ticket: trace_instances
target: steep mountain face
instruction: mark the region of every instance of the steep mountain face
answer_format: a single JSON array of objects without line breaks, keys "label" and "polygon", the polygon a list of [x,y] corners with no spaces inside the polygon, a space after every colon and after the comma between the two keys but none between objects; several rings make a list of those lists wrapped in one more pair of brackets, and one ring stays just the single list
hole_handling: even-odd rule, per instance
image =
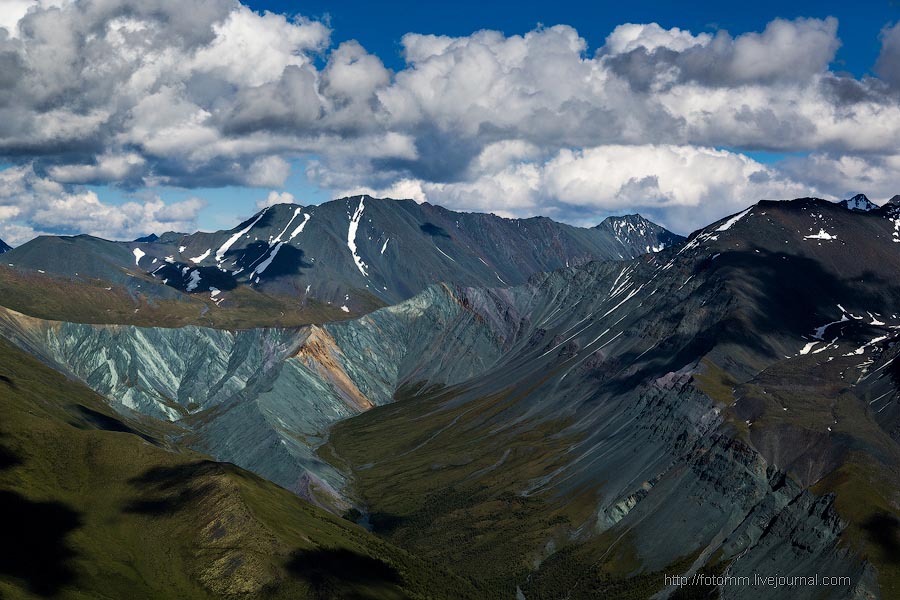
[{"label": "steep mountain face", "polygon": [[623,248],[619,257],[623,259],[638,256],[645,253],[659,252],[668,247],[674,246],[683,242],[684,238],[675,234],[637,214],[632,214],[619,217],[609,217],[595,228],[604,232],[611,236]]},{"label": "steep mountain face", "polygon": [[12,250],[12,247],[7,244],[2,240],[0,240],[0,254],[4,253],[10,250]]},{"label": "steep mountain face", "polygon": [[104,399],[0,340],[0,497],[6,542],[0,550],[0,595],[4,598],[174,598],[205,600],[228,598],[318,598],[322,597],[383,598],[482,598],[485,594],[470,583],[408,553],[258,477],[229,464],[218,463],[166,441],[168,428],[117,414],[106,405]]},{"label": "steep mountain face", "polygon": [[518,285],[535,273],[601,259],[626,259],[678,242],[681,238],[635,215],[619,219],[609,219],[593,230],[573,227],[544,218],[506,219],[492,215],[454,212],[437,206],[409,201],[382,200],[364,196],[333,201],[317,206],[278,205],[267,208],[231,231],[189,234],[168,233],[125,243],[107,242],[84,236],[72,238],[39,238],[15,250],[8,259],[18,267],[65,275],[76,273],[107,279],[153,297],[165,298],[177,292],[207,295],[218,305],[231,302],[240,290],[252,289],[270,296],[290,298],[297,305],[319,302],[347,314],[357,314],[407,299],[431,284],[441,281],[473,286]]},{"label": "steep mountain face", "polygon": [[466,309],[444,286],[433,287],[402,305],[382,309],[346,327],[337,323],[293,329],[260,329],[229,331],[197,327],[170,329],[47,322],[0,308],[0,331],[6,337],[59,370],[81,380],[112,401],[114,407],[126,414],[139,414],[178,423],[182,430],[177,438],[192,447],[251,470],[307,498],[326,506],[346,507],[345,476],[314,454],[331,424],[392,400],[394,391],[411,372],[440,384],[459,383],[480,372],[499,357],[504,347],[478,315]]},{"label": "steep mountain face", "polygon": [[[732,575],[747,575],[776,563],[780,574],[800,574],[813,566],[847,575],[853,584],[829,593],[836,598],[896,594],[895,566],[875,523],[897,524],[894,498],[900,454],[884,413],[897,409],[897,382],[873,369],[888,368],[900,327],[896,282],[900,261],[892,243],[893,222],[883,214],[854,214],[826,201],[804,200],[788,204],[764,203],[695,234],[682,250],[642,258],[628,265],[595,264],[532,281],[527,292],[505,297],[506,333],[515,339],[500,363],[465,384],[425,394],[337,425],[331,437],[335,452],[349,462],[377,529],[416,552],[480,573],[480,564],[511,565],[505,576],[523,581],[516,568],[541,564],[522,589],[542,597],[601,597],[613,588],[584,581],[596,563],[613,581],[637,562],[645,573],[729,568]],[[818,597],[827,591],[765,589],[766,597]],[[759,597],[760,589],[732,587],[726,597]],[[465,537],[504,526],[502,540]],[[473,544],[463,553],[450,541],[461,536]],[[506,490],[530,500],[523,504],[503,499]],[[869,391],[864,379],[870,372],[881,387]],[[396,433],[412,418],[418,423],[415,431]],[[845,547],[849,539],[869,562]],[[522,519],[510,519],[507,512],[518,506]]]},{"label": "steep mountain face", "polygon": [[[281,205],[270,207],[232,231],[181,237],[163,236],[154,246],[135,248],[150,257],[174,256],[175,265],[160,268],[154,276],[177,279],[180,271],[185,289],[195,284],[194,273],[200,274],[196,289],[203,289],[204,277],[210,278],[208,285],[217,287],[218,278],[209,269],[228,274],[229,281],[220,285],[252,285],[275,294],[294,294],[302,298],[314,297],[359,313],[374,305],[393,304],[411,297],[431,283],[443,281],[476,286],[516,285],[524,282],[531,274],[599,259],[632,257],[651,246],[626,227],[617,237],[606,229],[593,230],[570,227],[545,218],[506,219],[492,215],[454,212],[438,206],[407,201],[382,200],[361,196],[308,207]],[[670,233],[672,243],[679,238]]]},{"label": "steep mountain face", "polygon": [[900,541],[896,490],[900,488],[900,379],[895,368],[900,332],[900,210],[894,202],[867,212],[812,198],[790,202],[764,202],[694,233],[685,244],[627,261],[592,262],[535,275],[518,287],[431,285],[409,300],[353,320],[300,328],[245,331],[169,330],[48,323],[8,312],[0,321],[3,335],[57,368],[87,382],[122,409],[175,420],[178,441],[252,470],[335,511],[354,506],[367,524],[388,541],[479,581],[487,597],[580,598],[669,595],[662,574],[712,573],[847,576],[849,585],[778,589],[728,585],[718,591],[726,598],[889,598],[899,594],[895,549]]},{"label": "steep mountain face", "polygon": [[879,207],[868,199],[864,194],[858,194],[848,199],[843,200],[838,204],[850,210],[862,211],[865,212],[878,209]]}]

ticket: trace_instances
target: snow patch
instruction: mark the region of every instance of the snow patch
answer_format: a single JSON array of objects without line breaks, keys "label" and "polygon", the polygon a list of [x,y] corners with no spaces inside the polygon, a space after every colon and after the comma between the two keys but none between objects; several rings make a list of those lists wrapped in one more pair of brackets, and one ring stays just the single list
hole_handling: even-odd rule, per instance
[{"label": "snow patch", "polygon": [[356,236],[360,220],[362,216],[364,208],[364,199],[360,197],[359,205],[350,220],[348,231],[348,236],[347,245],[351,252],[355,264],[363,276],[367,277],[367,266],[357,254]]},{"label": "snow patch", "polygon": [[836,321],[829,322],[817,328],[814,334],[814,337],[819,340],[824,339],[824,335],[828,327],[832,325],[841,323],[849,320],[846,314],[842,314],[841,319]]},{"label": "snow patch", "polygon": [[837,236],[829,233],[824,230],[825,229],[820,229],[818,233],[813,235],[804,236],[804,239],[833,240],[837,239]]},{"label": "snow patch", "polygon": [[[457,261],[448,255],[435,245],[435,248],[444,256],[450,260],[454,262],[458,262]],[[499,280],[499,276],[498,274],[498,278]]]},{"label": "snow patch", "polygon": [[732,217],[714,231],[723,232],[728,230],[741,219],[749,213],[752,209],[752,207]]},{"label": "snow patch", "polygon": [[207,249],[204,253],[196,257],[190,258],[189,260],[195,264],[201,263],[204,260],[209,257],[212,251],[211,249]]},{"label": "snow patch", "polygon": [[269,242],[272,243],[277,243],[282,241],[282,236],[284,236],[290,226],[298,215],[302,212],[302,208],[298,208],[294,210],[294,211],[290,219],[284,229],[274,239]]},{"label": "snow patch", "polygon": [[809,353],[813,348],[816,345],[820,343],[821,342],[817,340],[817,341],[810,342],[805,345],[800,351],[799,355],[805,355]]},{"label": "snow patch", "polygon": [[139,263],[142,257],[143,258],[146,254],[140,248],[137,248],[133,249],[133,254],[135,258],[135,262],[136,266],[139,266]]},{"label": "snow patch", "polygon": [[190,273],[190,279],[186,287],[186,291],[190,292],[196,290],[201,280],[200,272],[197,270],[192,270]]},{"label": "snow patch", "polygon": [[303,231],[307,223],[312,216],[308,214],[304,214],[304,221],[292,232],[290,236],[290,240],[292,240]]}]

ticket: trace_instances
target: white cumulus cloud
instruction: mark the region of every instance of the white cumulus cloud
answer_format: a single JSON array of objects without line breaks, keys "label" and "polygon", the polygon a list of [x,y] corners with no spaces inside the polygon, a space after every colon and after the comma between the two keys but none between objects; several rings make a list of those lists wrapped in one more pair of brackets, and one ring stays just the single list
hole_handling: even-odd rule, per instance
[{"label": "white cumulus cloud", "polygon": [[[401,39],[402,66],[393,71],[356,41],[332,42],[337,33],[321,20],[255,11],[235,0],[8,0],[0,15],[0,151],[8,177],[28,179],[31,192],[6,197],[0,222],[37,231],[55,227],[51,205],[59,212],[80,204],[93,218],[109,218],[117,238],[137,230],[131,219],[146,218],[143,232],[159,229],[168,206],[114,209],[83,184],[118,186],[127,191],[232,186],[279,190],[289,178],[293,160],[305,159],[310,183],[335,193],[359,189],[444,203],[450,207],[522,215],[544,214],[577,223],[598,219],[604,211],[644,210],[684,231],[764,196],[837,195],[851,188],[884,193],[894,176],[894,157],[900,156],[900,26],[887,26],[881,35],[882,50],[872,76],[854,78],[830,68],[841,42],[836,19],[774,19],[760,31],[735,34],[722,30],[696,31],[650,23],[622,23],[595,49],[572,26],[539,27],[520,36],[485,30],[454,37],[411,32]],[[749,150],[798,153],[806,157],[763,166],[741,154]],[[97,232],[105,226],[71,222]],[[248,205],[260,196],[249,192]]]}]

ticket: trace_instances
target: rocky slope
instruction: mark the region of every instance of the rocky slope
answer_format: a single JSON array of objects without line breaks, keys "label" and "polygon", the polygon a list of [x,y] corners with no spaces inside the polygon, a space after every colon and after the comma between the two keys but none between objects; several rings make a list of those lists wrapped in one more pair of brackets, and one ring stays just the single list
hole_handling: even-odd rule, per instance
[{"label": "rocky slope", "polygon": [[594,228],[611,236],[622,248],[619,258],[624,259],[638,256],[642,254],[659,252],[668,247],[674,246],[683,242],[684,238],[675,234],[637,214],[633,214],[620,217],[609,217]]},{"label": "rocky slope", "polygon": [[484,593],[434,564],[423,562],[350,523],[313,506],[282,489],[233,465],[217,463],[165,441],[169,430],[144,420],[131,419],[111,411],[100,396],[55,372],[0,339],[0,501],[6,538],[0,550],[0,595],[4,598],[181,598],[190,600],[253,598],[481,598]]},{"label": "rocky slope", "polygon": [[139,414],[176,422],[183,428],[179,439],[222,460],[242,466],[325,506],[348,506],[343,494],[345,476],[314,455],[331,424],[392,400],[394,391],[406,377],[431,378],[435,383],[448,384],[463,381],[493,363],[503,350],[502,342],[443,286],[439,285],[400,305],[379,310],[348,327],[337,323],[293,329],[259,329],[232,331],[195,327],[169,329],[51,322],[0,309],[0,332],[56,369],[81,380],[111,400],[114,407],[126,414]]},{"label": "rocky slope", "polygon": [[121,244],[83,236],[68,238],[41,237],[14,250],[7,259],[17,267],[64,276],[78,275],[104,279],[155,298],[167,298],[180,293],[209,296],[218,305],[241,299],[235,294],[248,288],[276,297],[288,298],[297,305],[319,302],[347,314],[358,314],[412,297],[430,284],[442,281],[475,286],[517,285],[525,282],[531,274],[600,259],[626,259],[681,242],[682,238],[635,215],[607,219],[598,228],[586,229],[560,224],[546,218],[508,219],[486,214],[453,212],[438,206],[407,201],[376,199],[366,196],[337,200],[317,206],[278,205],[269,207],[230,231],[188,234],[168,233]]},{"label": "rocky slope", "polygon": [[[471,381],[339,424],[332,437],[335,452],[350,463],[366,503],[380,516],[387,536],[424,554],[476,571],[482,563],[511,565],[506,575],[540,597],[595,597],[612,589],[585,585],[593,564],[614,579],[638,565],[643,572],[671,571],[686,557],[693,557],[680,568],[689,573],[704,565],[746,575],[776,563],[780,574],[802,574],[813,567],[846,574],[853,582],[830,597],[894,593],[896,582],[889,543],[872,529],[875,522],[896,523],[897,446],[876,410],[896,409],[897,387],[887,374],[879,375],[878,397],[856,381],[869,369],[888,364],[898,329],[898,295],[892,284],[900,273],[900,260],[892,243],[894,223],[888,214],[852,214],[838,206],[814,199],[785,204],[763,203],[695,234],[682,250],[645,257],[628,265],[596,264],[539,278],[518,294],[504,296],[505,334],[516,338],[501,362]],[[450,541],[502,523],[502,493],[510,490],[534,501],[535,515],[507,525],[506,538],[471,539],[468,554]],[[759,597],[759,588],[721,590],[726,597]],[[412,418],[419,426],[407,435],[387,435]],[[784,591],[792,597],[821,597],[822,589]],[[560,554],[556,548],[575,539],[575,550]],[[546,525],[553,514],[560,518],[557,529]],[[524,564],[542,565],[528,576]],[[581,573],[567,581],[560,573]],[[765,597],[782,597],[767,589]]]},{"label": "rocky slope", "polygon": [[0,240],[0,254],[7,252],[7,251],[12,250],[12,247],[11,247],[2,240]]}]

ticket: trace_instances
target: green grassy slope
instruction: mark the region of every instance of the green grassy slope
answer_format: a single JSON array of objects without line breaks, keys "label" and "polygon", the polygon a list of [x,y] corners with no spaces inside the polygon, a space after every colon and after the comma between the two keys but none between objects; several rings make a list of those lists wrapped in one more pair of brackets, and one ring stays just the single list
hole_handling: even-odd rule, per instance
[{"label": "green grassy slope", "polygon": [[[523,422],[509,435],[489,433],[496,424],[493,419],[520,399],[513,392],[488,397],[453,407],[454,390],[403,390],[394,404],[379,407],[335,425],[328,445],[321,449],[322,457],[353,473],[360,500],[367,505],[374,532],[422,557],[439,562],[480,583],[491,597],[513,597],[520,586],[529,599],[588,598],[646,599],[662,587],[663,577],[658,573],[634,575],[640,564],[628,539],[616,539],[618,534],[601,535],[584,544],[571,542],[578,525],[588,520],[594,509],[597,490],[572,490],[564,497],[551,494],[521,495],[531,482],[564,464],[567,448],[576,441],[572,436],[558,435],[568,423],[563,420],[545,423]],[[681,560],[668,572],[678,572],[685,566]],[[480,440],[476,449],[471,440]]]},{"label": "green grassy slope", "polygon": [[[699,554],[683,556],[658,572],[645,571],[630,536],[613,529],[591,538],[575,540],[576,528],[590,517],[599,489],[570,489],[566,495],[544,494],[521,495],[531,481],[552,472],[564,462],[566,450],[576,440],[558,434],[565,429],[565,422],[522,423],[512,432],[495,433],[496,417],[518,400],[514,394],[502,394],[456,404],[454,388],[439,390],[405,390],[394,404],[378,407],[338,424],[332,430],[329,445],[319,450],[322,457],[353,474],[356,489],[377,534],[419,556],[453,567],[455,572],[479,582],[496,597],[510,596],[520,586],[529,599],[592,598],[644,599],[662,589],[665,573],[683,573]],[[828,409],[828,395],[818,386],[811,392],[803,392],[800,371],[778,379],[787,389],[781,390],[762,381],[740,387],[745,404],[753,404],[749,389],[759,384],[767,388],[766,402],[777,402],[775,409],[754,416],[753,440],[761,446],[788,445],[801,438],[795,429],[777,429],[774,424],[802,418],[794,427],[808,428],[831,425],[854,448],[868,447],[868,452],[853,452],[840,456],[840,467],[811,487],[817,495],[835,493],[837,510],[848,525],[841,541],[845,548],[876,566],[879,583],[884,594],[897,594],[898,549],[897,473],[887,465],[896,464],[896,447],[862,414],[862,402],[842,388],[841,402]],[[709,362],[695,383],[714,398],[721,394],[732,398],[733,383]],[[719,573],[729,565],[716,554],[705,563],[704,572]],[[736,435],[751,439],[743,414],[735,417],[728,408],[729,421],[745,425]],[[834,385],[824,374],[813,371],[806,378]],[[835,414],[828,421],[816,422],[820,410]],[[690,589],[682,593],[705,593],[709,590]],[[871,454],[882,456],[886,463],[872,459]]]},{"label": "green grassy slope", "polygon": [[65,598],[455,598],[480,597],[467,583],[386,543],[351,523],[320,510],[280,488],[232,465],[217,463],[158,441],[165,433],[117,417],[99,397],[0,340],[0,513],[5,541],[0,550],[0,598],[60,597]]}]

